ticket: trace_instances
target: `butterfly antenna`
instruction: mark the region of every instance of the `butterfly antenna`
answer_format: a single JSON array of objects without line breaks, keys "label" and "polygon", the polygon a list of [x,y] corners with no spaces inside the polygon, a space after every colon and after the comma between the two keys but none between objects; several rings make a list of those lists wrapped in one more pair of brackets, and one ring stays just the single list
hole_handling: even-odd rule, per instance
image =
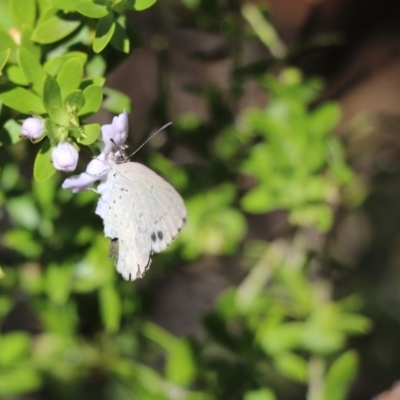
[{"label": "butterfly antenna", "polygon": [[130,158],[135,154],[148,142],[155,136],[160,132],[165,129],[171,125],[172,125],[172,122],[168,122],[168,123],[164,125],[154,133],[150,135],[150,137],[144,142],[131,154],[130,154],[128,158]]}]

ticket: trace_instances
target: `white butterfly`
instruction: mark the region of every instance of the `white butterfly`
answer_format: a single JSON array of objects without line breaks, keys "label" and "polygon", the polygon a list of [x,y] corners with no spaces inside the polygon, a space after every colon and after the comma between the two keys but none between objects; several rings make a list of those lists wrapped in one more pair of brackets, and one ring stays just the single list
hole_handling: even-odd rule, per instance
[{"label": "white butterfly", "polygon": [[142,277],[150,265],[152,252],[158,253],[165,250],[179,233],[186,221],[187,212],[182,198],[172,186],[157,174],[142,164],[133,162],[126,162],[122,163],[114,163],[107,179],[108,192],[106,200],[103,222],[105,236],[111,238],[111,253],[117,245],[116,268],[126,280],[134,280]]}]

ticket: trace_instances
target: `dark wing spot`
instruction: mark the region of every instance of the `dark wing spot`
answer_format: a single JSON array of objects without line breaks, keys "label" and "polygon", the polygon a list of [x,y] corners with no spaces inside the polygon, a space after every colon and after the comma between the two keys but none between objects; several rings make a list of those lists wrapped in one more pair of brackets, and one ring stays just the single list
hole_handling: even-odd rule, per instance
[{"label": "dark wing spot", "polygon": [[155,232],[154,231],[151,235],[151,238],[154,243],[157,239]]},{"label": "dark wing spot", "polygon": [[159,232],[158,230],[157,235],[160,241],[161,240],[163,239],[163,234],[160,230]]}]

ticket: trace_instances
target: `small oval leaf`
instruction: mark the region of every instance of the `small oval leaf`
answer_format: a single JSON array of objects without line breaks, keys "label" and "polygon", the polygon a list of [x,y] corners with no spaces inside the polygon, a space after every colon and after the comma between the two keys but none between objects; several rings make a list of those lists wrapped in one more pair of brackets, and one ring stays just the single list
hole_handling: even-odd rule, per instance
[{"label": "small oval leaf", "polygon": [[78,115],[84,118],[94,114],[100,109],[103,100],[103,96],[102,87],[95,85],[90,85],[83,90],[83,94],[85,98],[85,104],[80,111]]},{"label": "small oval leaf", "polygon": [[25,114],[34,113],[41,114],[45,112],[45,110],[42,103],[42,99],[28,90],[20,87],[16,87],[11,85],[6,84],[4,85],[0,85],[0,100],[7,106],[15,110]]},{"label": "small oval leaf", "polygon": [[93,143],[98,139],[100,132],[100,125],[98,124],[88,124],[83,126],[84,133],[84,137],[78,138],[78,142],[84,145],[89,145]]},{"label": "small oval leaf", "polygon": [[87,55],[84,53],[76,51],[72,52],[71,52],[64,54],[66,55],[57,56],[48,60],[44,65],[44,68],[45,72],[53,76],[56,76],[59,72],[63,65],[71,59],[73,58],[77,58],[78,57],[81,61],[82,65],[85,65],[87,60]]},{"label": "small oval leaf", "polygon": [[78,111],[82,109],[85,104],[85,97],[82,91],[80,90],[76,90],[67,95],[67,96],[64,101],[64,105],[67,109],[68,110],[75,111],[79,112]]},{"label": "small oval leaf", "polygon": [[49,179],[55,172],[55,170],[51,162],[51,146],[49,140],[45,140],[43,144],[36,157],[34,165],[34,177],[37,182],[43,182]]},{"label": "small oval leaf", "polygon": [[63,98],[76,89],[78,89],[82,79],[83,71],[83,65],[80,58],[76,57],[69,60],[62,66],[57,76],[57,81],[60,86],[62,97]]},{"label": "small oval leaf", "polygon": [[62,105],[61,91],[58,83],[54,77],[47,75],[44,81],[43,90],[43,102],[45,107],[48,112],[51,107],[57,106],[55,107],[61,107]]},{"label": "small oval leaf", "polygon": [[56,42],[64,38],[77,29],[81,22],[76,20],[68,20],[60,18],[57,16],[52,16],[37,25],[33,32],[31,39],[38,43],[44,44],[48,44]]},{"label": "small oval leaf", "polygon": [[101,18],[106,16],[109,12],[108,8],[107,8],[109,1],[105,0],[97,0],[94,3],[93,0],[75,0],[75,10],[81,14],[87,17],[96,19]]},{"label": "small oval leaf", "polygon": [[10,0],[9,4],[13,23],[18,29],[20,29],[25,26],[26,27],[33,28],[36,17],[36,4],[35,0],[26,0],[22,1],[18,0]]},{"label": "small oval leaf", "polygon": [[115,19],[113,13],[109,13],[108,15],[100,19],[97,24],[95,38],[93,42],[93,52],[97,53],[101,52],[107,45],[110,41],[114,33],[116,25]]},{"label": "small oval leaf", "polygon": [[24,48],[20,48],[18,51],[18,60],[20,67],[23,71],[29,82],[33,85],[34,89],[39,93],[43,86],[43,81],[45,74],[43,69],[40,63],[38,58],[28,50]]},{"label": "small oval leaf", "polygon": [[142,11],[150,7],[155,4],[157,0],[136,0],[134,3],[134,7],[133,5],[134,10],[138,11]]},{"label": "small oval leaf", "polygon": [[66,127],[69,125],[70,118],[68,112],[63,109],[60,107],[56,106],[52,106],[49,110],[49,115],[52,120],[57,124],[61,126]]}]

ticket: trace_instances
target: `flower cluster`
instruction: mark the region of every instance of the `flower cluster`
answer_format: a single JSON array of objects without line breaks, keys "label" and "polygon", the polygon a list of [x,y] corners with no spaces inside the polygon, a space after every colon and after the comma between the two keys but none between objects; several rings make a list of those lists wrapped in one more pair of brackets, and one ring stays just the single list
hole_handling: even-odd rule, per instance
[{"label": "flower cluster", "polygon": [[95,213],[103,219],[108,193],[108,185],[107,180],[112,164],[116,149],[123,148],[128,135],[128,117],[126,111],[118,116],[114,117],[111,124],[103,125],[101,129],[100,155],[89,162],[87,166],[86,171],[78,175],[71,176],[63,182],[62,187],[70,190],[74,193],[90,188],[97,181],[101,181],[97,188],[97,192],[101,194],[97,206]]}]

